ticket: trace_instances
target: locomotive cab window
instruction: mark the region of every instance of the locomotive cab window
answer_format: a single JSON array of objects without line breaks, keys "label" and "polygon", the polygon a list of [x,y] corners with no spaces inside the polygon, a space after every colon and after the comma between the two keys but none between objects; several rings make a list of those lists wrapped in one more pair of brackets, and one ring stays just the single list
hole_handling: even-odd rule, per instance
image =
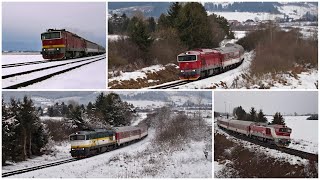
[{"label": "locomotive cab window", "polygon": [[291,129],[289,128],[280,128],[279,130],[280,132],[284,132],[291,133]]},{"label": "locomotive cab window", "polygon": [[193,61],[197,60],[196,57],[196,55],[187,55],[183,56],[178,56],[178,61],[182,61],[180,62],[185,61]]},{"label": "locomotive cab window", "polygon": [[42,36],[42,40],[51,39],[57,39],[61,38],[61,36],[60,32],[51,32],[47,33],[44,33],[40,36]]},{"label": "locomotive cab window", "polygon": [[74,135],[70,136],[70,141],[81,140],[85,140],[85,135]]}]

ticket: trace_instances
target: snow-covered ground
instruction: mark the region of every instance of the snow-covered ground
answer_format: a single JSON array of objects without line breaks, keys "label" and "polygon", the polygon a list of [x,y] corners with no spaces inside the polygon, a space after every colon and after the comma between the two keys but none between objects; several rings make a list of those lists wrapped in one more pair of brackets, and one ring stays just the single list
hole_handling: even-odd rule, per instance
[{"label": "snow-covered ground", "polygon": [[65,118],[61,117],[57,117],[43,116],[38,117],[41,118],[39,119],[43,121],[50,120],[57,121],[61,121]]},{"label": "snow-covered ground", "polygon": [[[285,121],[286,125],[292,129],[291,137],[291,141],[292,141],[289,147],[290,148],[299,150],[312,153],[318,153],[318,139],[319,141],[318,135],[319,137],[318,128],[318,120],[308,120],[306,119],[310,116],[284,116]],[[269,122],[271,122],[273,118],[272,116],[266,116]]]},{"label": "snow-covered ground", "polygon": [[[139,78],[143,78],[142,79],[147,77],[146,73],[151,73],[159,71],[165,69],[165,66],[161,65],[154,65],[131,72],[124,72],[120,71],[120,75],[118,76],[112,77],[108,79],[109,82],[116,81],[132,80],[131,79],[135,80]],[[113,76],[113,73],[111,72],[108,73]],[[177,66],[173,64],[172,64],[168,64],[170,65]]]},{"label": "snow-covered ground", "polygon": [[39,156],[29,159],[26,161],[16,163],[11,162],[7,163],[12,165],[2,166],[2,170],[3,174],[5,172],[17,170],[41,165],[63,160],[72,158],[71,157],[69,152],[70,150],[70,143],[68,142],[61,142],[63,143],[59,143],[53,146],[52,151],[53,149],[53,153],[51,154]]},{"label": "snow-covered ground", "polygon": [[116,41],[121,38],[129,38],[127,36],[119,35],[108,35],[108,41]]},{"label": "snow-covered ground", "polygon": [[[102,60],[97,62],[92,63],[62,74],[54,76],[48,79],[38,83],[33,84],[23,88],[42,89],[106,89],[106,60]],[[43,71],[35,72],[31,74],[12,77],[13,78],[2,79],[2,86],[4,87],[21,82],[39,77],[49,73],[59,71],[68,67],[72,67],[76,64],[70,64],[50,69]],[[40,55],[4,55],[2,58],[2,64],[8,64],[21,62],[40,61],[44,61]],[[2,68],[2,75],[5,75],[23,71],[37,69],[42,67],[49,66],[45,63],[41,64],[26,66],[21,66],[13,69],[9,68]],[[64,62],[51,62],[50,66],[61,64]],[[86,62],[82,62],[80,63],[75,63],[78,65]],[[84,59],[80,58],[76,60]],[[75,61],[74,59],[69,61]]]},{"label": "snow-covered ground", "polygon": [[106,76],[106,60],[101,60],[81,67],[65,73],[61,74],[40,82],[38,83],[33,84],[23,88],[30,89],[28,88],[37,89],[106,89],[106,84],[107,80]]},{"label": "snow-covered ground", "polygon": [[42,57],[42,55],[41,54],[37,55],[31,54],[33,55],[27,55],[23,54],[25,55],[13,54],[3,54],[1,59],[2,65],[16,63],[26,62],[41,61],[45,61]]},{"label": "snow-covered ground", "polygon": [[274,20],[277,18],[283,18],[283,15],[281,14],[275,14],[267,13],[259,12],[261,13],[243,12],[208,12],[207,11],[208,15],[211,15],[213,13],[217,15],[223,16],[224,17],[228,20],[236,20],[240,22],[243,22],[249,19],[256,21]]},{"label": "snow-covered ground", "polygon": [[267,13],[263,12],[256,12],[258,13],[250,12],[213,12],[209,11],[207,12],[209,15],[213,13],[224,17],[228,20],[236,20],[240,22],[243,22],[249,19],[251,19],[255,21],[276,20],[278,18],[284,18],[284,14],[288,15],[289,17],[294,19],[294,20],[302,18],[304,14],[305,15],[308,11],[310,14],[317,15],[318,13],[318,6],[310,3],[309,3],[304,6],[293,4],[282,4],[281,6],[277,6],[275,7],[279,10],[280,14]]}]

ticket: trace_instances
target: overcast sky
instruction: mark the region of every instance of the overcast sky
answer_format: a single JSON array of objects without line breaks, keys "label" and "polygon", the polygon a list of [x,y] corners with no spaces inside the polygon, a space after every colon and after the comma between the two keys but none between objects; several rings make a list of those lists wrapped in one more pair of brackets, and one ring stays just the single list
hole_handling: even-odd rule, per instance
[{"label": "overcast sky", "polygon": [[41,43],[40,34],[50,28],[54,28],[59,29],[63,28],[89,40],[97,43],[105,47],[106,45],[106,3],[102,2],[56,2],[34,2],[30,3],[20,2],[4,2],[2,5],[2,33],[3,45],[2,43],[3,50],[32,50],[41,51]]},{"label": "overcast sky", "polygon": [[260,92],[252,91],[240,92],[232,91],[224,92],[218,91],[220,92],[214,92],[214,110],[220,112],[225,112],[225,103],[226,105],[226,111],[232,112],[233,108],[238,106],[242,106],[246,112],[249,112],[250,108],[254,107],[257,109],[262,109],[265,114],[273,115],[276,112],[280,112],[284,114],[293,114],[295,111],[299,114],[312,113],[318,113],[318,96],[317,92],[307,91],[266,91]]}]

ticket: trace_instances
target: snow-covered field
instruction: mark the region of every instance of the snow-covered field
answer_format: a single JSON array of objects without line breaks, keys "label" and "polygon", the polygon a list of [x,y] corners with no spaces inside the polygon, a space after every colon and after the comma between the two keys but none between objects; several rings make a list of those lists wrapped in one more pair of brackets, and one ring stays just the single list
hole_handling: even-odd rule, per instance
[{"label": "snow-covered field", "polygon": [[2,65],[15,63],[28,62],[39,61],[43,61],[41,60],[45,61],[42,57],[42,55],[41,54],[37,55],[23,55],[13,54],[15,55],[9,54],[3,54],[1,59]]},{"label": "snow-covered field", "polygon": [[[107,80],[106,75],[106,60],[101,60],[81,67],[65,73],[58,75],[52,77],[48,79],[38,83],[33,84],[23,88],[30,89],[28,88],[37,89],[105,89]],[[29,75],[23,75],[5,79],[2,80],[2,86],[5,87],[7,86],[39,77],[49,73],[59,71],[68,67],[72,67],[76,65],[67,65],[33,73]],[[40,55],[4,55],[2,58],[2,64],[8,64],[22,62],[40,61],[44,61]],[[40,64],[28,66],[21,66],[13,69],[9,68],[2,68],[2,75],[5,75],[23,71],[36,69],[48,66],[45,62],[44,64]],[[52,62],[51,66],[61,64],[64,62]],[[82,63],[76,63],[78,65]],[[82,58],[76,59],[78,60]]]},{"label": "snow-covered field", "polygon": [[243,22],[249,19],[256,21],[274,20],[278,18],[284,18],[284,14],[288,15],[290,18],[297,19],[302,18],[308,11],[310,14],[317,15],[318,13],[318,9],[317,5],[315,5],[308,3],[310,4],[305,4],[305,6],[300,6],[292,4],[282,4],[282,6],[278,6],[276,7],[279,11],[282,14],[278,14],[259,12],[256,13],[252,12],[211,12],[209,11],[207,12],[209,15],[213,13],[224,17],[228,20],[236,20],[242,22]]},{"label": "snow-covered field", "polygon": [[[118,76],[112,77],[108,79],[109,82],[116,81],[132,80],[131,79],[135,80],[139,78],[143,78],[142,79],[147,77],[146,73],[151,73],[159,71],[165,69],[165,66],[161,65],[154,65],[131,72],[124,72],[120,71],[120,75]],[[175,66],[177,65],[171,64],[167,64],[169,65]],[[108,73],[113,76],[113,73],[111,72]]]}]

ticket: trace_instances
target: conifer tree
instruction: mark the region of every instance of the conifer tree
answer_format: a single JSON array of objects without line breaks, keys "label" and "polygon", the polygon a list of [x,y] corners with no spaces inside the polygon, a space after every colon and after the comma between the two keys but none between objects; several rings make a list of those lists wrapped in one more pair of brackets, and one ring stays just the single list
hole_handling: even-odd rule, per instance
[{"label": "conifer tree", "polygon": [[190,2],[183,6],[179,12],[178,17],[177,24],[177,28],[180,38],[180,39],[189,49],[202,47],[200,48],[212,48],[212,35],[208,20],[206,11],[203,6],[199,3],[194,2]]},{"label": "conifer tree", "polygon": [[129,25],[128,26],[129,40],[137,45],[141,51],[146,52],[148,52],[149,48],[151,45],[153,41],[153,40],[147,30],[147,28],[142,19],[136,18],[138,17],[133,17],[130,21]]},{"label": "conifer tree", "polygon": [[240,107],[236,107],[233,112],[234,112],[235,117],[236,115],[237,120],[246,120],[246,114],[247,114],[243,108],[241,107],[243,106],[238,106]]},{"label": "conifer tree", "polygon": [[273,115],[273,119],[271,123],[272,124],[274,124],[285,125],[285,121],[283,117],[280,112],[276,112],[274,116]]},{"label": "conifer tree", "polygon": [[257,118],[256,109],[255,111],[254,107],[251,108],[248,118],[249,117],[248,121],[250,121],[257,122]]},{"label": "conifer tree", "polygon": [[177,23],[177,19],[179,14],[179,12],[181,8],[181,4],[179,2],[175,2],[171,4],[168,11],[168,17],[167,15],[168,24],[169,26],[175,28]]},{"label": "conifer tree", "polygon": [[260,110],[257,117],[257,121],[259,122],[266,123],[267,121],[267,119],[264,114],[261,108]]}]

